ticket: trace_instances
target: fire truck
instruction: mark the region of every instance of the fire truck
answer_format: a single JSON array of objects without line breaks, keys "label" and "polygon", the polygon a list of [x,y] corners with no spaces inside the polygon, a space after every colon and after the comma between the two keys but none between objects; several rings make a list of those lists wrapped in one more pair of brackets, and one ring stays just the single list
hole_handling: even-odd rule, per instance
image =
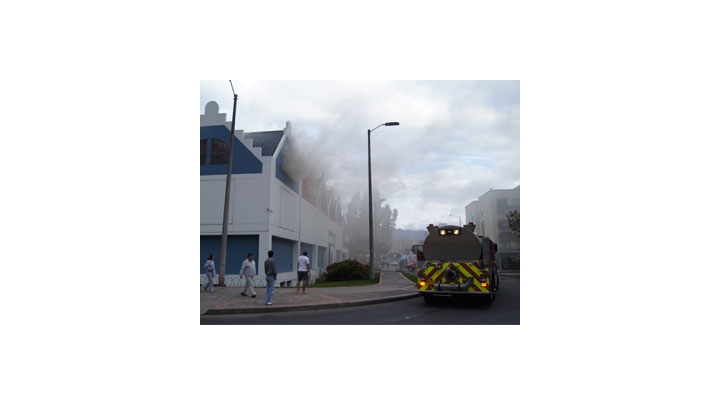
[{"label": "fire truck", "polygon": [[463,227],[457,226],[441,226],[437,227],[431,224],[427,227],[429,234],[417,254],[418,262],[418,280],[417,285],[418,291],[428,303],[438,296],[456,297],[461,296],[474,296],[483,297],[490,305],[494,301],[495,295],[499,287],[499,279],[497,271],[496,256],[497,246],[490,238],[474,234],[475,225],[471,222]]}]

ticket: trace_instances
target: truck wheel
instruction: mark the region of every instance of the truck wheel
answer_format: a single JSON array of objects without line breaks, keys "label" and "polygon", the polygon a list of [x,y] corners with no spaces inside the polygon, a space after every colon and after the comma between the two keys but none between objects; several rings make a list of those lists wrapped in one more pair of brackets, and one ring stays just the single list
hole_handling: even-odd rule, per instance
[{"label": "truck wheel", "polygon": [[495,298],[495,292],[497,288],[495,282],[495,281],[492,277],[491,279],[491,283],[490,290],[489,288],[490,293],[487,298],[487,301],[488,305],[492,305]]}]

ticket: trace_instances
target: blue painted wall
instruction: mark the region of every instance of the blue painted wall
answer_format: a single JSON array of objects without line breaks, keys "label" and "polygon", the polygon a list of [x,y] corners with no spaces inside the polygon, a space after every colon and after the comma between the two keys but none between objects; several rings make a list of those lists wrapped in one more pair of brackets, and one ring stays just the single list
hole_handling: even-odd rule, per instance
[{"label": "blue painted wall", "polygon": [[[229,146],[230,136],[230,131],[225,125],[218,125],[216,126],[210,126],[200,127],[200,140],[208,139],[206,154],[206,164],[200,166],[200,175],[206,175],[227,174],[227,164],[210,164],[211,139],[217,139]],[[245,146],[240,140],[236,138],[233,144],[233,163],[232,174],[255,173],[262,173],[262,162],[249,150]]]},{"label": "blue painted wall", "polygon": [[299,183],[295,181],[281,169],[281,167],[284,157],[285,145],[278,155],[276,162],[276,177],[286,185],[299,194]]},{"label": "blue painted wall", "polygon": [[[226,275],[239,275],[243,261],[247,259],[248,253],[253,253],[255,258],[256,266],[256,274],[261,266],[257,264],[259,259],[259,243],[257,235],[228,235],[227,250]],[[219,275],[220,269],[221,236],[200,236],[200,274],[206,274],[203,266],[210,254],[215,254],[215,268]],[[266,251],[262,256],[266,259]],[[264,269],[261,273],[264,274]]]},{"label": "blue painted wall", "polygon": [[322,268],[326,267],[327,255],[327,248],[323,247],[318,247],[318,268]]},{"label": "blue painted wall", "polygon": [[296,271],[296,266],[293,252],[294,242],[289,240],[276,237],[272,237],[272,249],[274,253],[274,257],[276,261],[276,266],[278,273],[285,272],[292,272]]}]

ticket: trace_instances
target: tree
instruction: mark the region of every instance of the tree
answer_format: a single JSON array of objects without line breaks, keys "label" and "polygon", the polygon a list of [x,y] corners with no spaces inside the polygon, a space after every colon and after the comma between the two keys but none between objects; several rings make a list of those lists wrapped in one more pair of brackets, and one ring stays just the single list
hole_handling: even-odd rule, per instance
[{"label": "tree", "polygon": [[368,222],[368,200],[366,195],[362,198],[359,193],[355,193],[348,205],[346,216],[345,233],[348,237],[349,249],[349,256],[353,258],[367,257],[369,243]]},{"label": "tree", "polygon": [[[352,258],[369,258],[369,216],[368,211],[369,203],[367,194],[362,196],[357,192],[348,204],[346,216],[345,233],[348,237],[349,247],[349,256]],[[374,208],[373,212],[374,232],[373,234],[377,258],[390,252],[392,235],[396,225],[396,221],[398,213],[397,209],[391,209],[389,205],[382,205],[382,198],[376,198],[380,195],[375,191],[373,200]]]},{"label": "tree", "polygon": [[375,240],[378,257],[382,257],[390,253],[391,248],[393,231],[395,230],[396,221],[398,213],[397,209],[391,209],[389,205],[380,206],[379,202],[374,210],[375,228]]},{"label": "tree", "polygon": [[511,211],[506,214],[506,216],[508,220],[508,224],[509,228],[513,231],[513,233],[519,236],[520,232],[520,215],[519,211],[515,210],[516,211]]}]

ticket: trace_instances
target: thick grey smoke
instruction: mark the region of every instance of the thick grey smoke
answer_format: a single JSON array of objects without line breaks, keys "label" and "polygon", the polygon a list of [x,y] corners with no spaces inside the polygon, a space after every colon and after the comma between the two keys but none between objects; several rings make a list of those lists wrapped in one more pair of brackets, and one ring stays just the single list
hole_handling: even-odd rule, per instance
[{"label": "thick grey smoke", "polygon": [[290,135],[286,140],[283,159],[281,169],[293,179],[294,181],[299,182],[305,177],[310,175],[312,167],[309,157],[304,156],[299,146],[300,142],[295,134],[293,133],[291,123],[289,122],[285,125],[289,130]]},{"label": "thick grey smoke", "polygon": [[[391,207],[398,209],[398,228],[423,229],[429,223],[447,221],[449,216],[464,216],[464,207],[489,189],[515,188],[519,184],[520,86],[518,81],[393,81],[389,82],[281,81],[255,82],[236,82],[236,89],[241,96],[238,107],[238,127],[248,131],[277,130],[288,120],[292,122],[292,130],[282,168],[296,180],[306,177],[323,178],[328,189],[334,189],[344,209],[355,193],[368,193],[367,130],[388,121],[399,121],[401,126],[381,127],[372,133],[372,184]],[[232,100],[224,92],[217,99]],[[227,104],[221,111],[232,111],[232,104]]]},{"label": "thick grey smoke", "polygon": [[326,157],[322,154],[316,152],[320,147],[321,140],[314,140],[309,137],[302,130],[298,131],[289,121],[286,125],[289,129],[290,136],[287,138],[284,151],[284,156],[281,167],[283,171],[291,177],[295,181],[299,182],[305,177],[317,179],[321,177],[329,169]]}]

